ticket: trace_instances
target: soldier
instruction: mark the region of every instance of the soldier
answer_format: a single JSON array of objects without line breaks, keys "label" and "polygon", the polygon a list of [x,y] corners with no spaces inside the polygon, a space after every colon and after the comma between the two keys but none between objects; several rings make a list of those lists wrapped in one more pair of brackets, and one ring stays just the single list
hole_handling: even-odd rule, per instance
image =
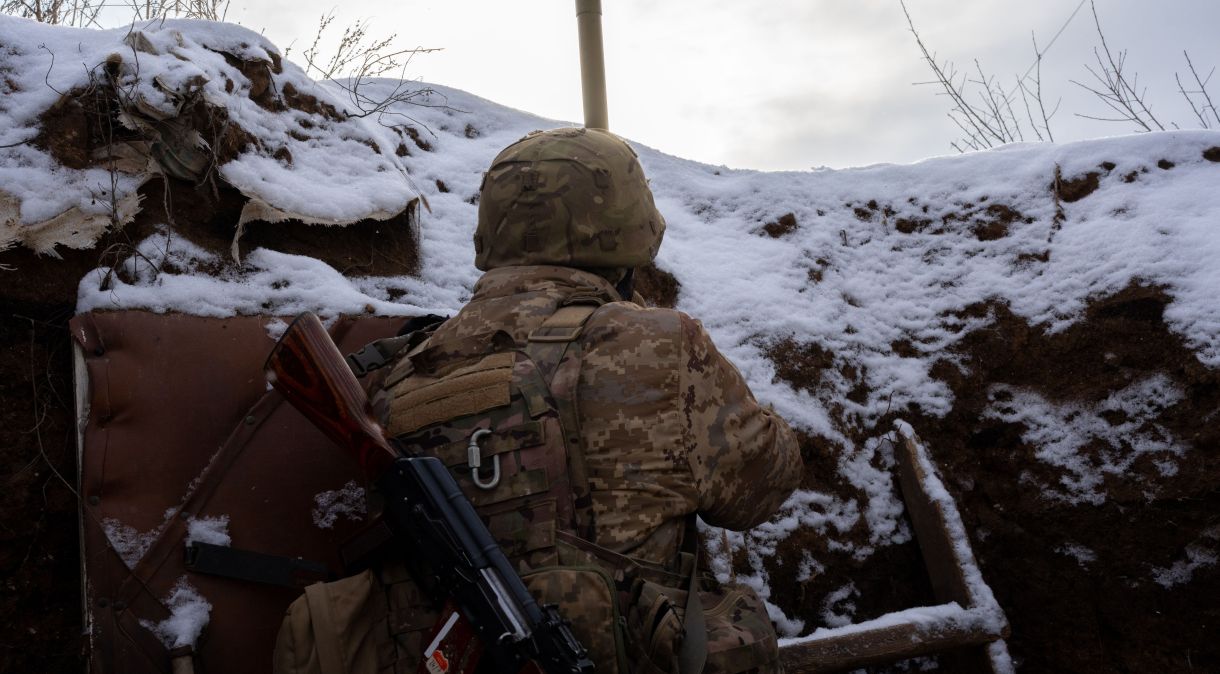
[{"label": "soldier", "polygon": [[[500,152],[483,178],[475,238],[476,266],[485,272],[468,304],[398,358],[374,398],[389,432],[416,450],[445,460],[530,588],[545,603],[558,603],[601,672],[778,671],[776,636],[761,601],[746,587],[695,588],[699,553],[694,515],[713,525],[741,531],[765,521],[797,485],[802,468],[793,432],[782,419],[756,402],[738,371],[720,354],[699,322],[675,310],[648,308],[632,289],[633,269],[653,261],[665,228],[634,151],[618,137],[594,129],[560,129],[531,134]],[[413,672],[437,609],[411,580],[408,550],[408,565],[386,564],[375,576],[389,603],[366,609],[384,614],[370,629],[393,637],[376,647],[376,671],[395,671],[395,662]],[[281,635],[281,652],[293,618],[291,610]]]}]

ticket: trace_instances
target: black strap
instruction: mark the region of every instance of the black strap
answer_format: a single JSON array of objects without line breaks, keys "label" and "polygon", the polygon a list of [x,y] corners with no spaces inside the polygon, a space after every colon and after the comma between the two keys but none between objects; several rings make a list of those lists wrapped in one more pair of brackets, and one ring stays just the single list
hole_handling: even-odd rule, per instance
[{"label": "black strap", "polygon": [[192,572],[252,582],[288,587],[304,587],[316,582],[328,580],[329,576],[328,568],[322,563],[303,559],[278,556],[212,544],[195,542],[186,548],[186,569]]},{"label": "black strap", "polygon": [[345,356],[349,366],[358,378],[362,378],[372,371],[380,368],[394,361],[396,356],[405,349],[418,345],[440,325],[447,318],[434,314],[410,318],[399,331],[396,337],[380,339],[368,344],[357,351]]},{"label": "black strap", "polygon": [[395,355],[408,345],[411,339],[411,335],[405,335],[396,337],[377,340],[346,356],[349,367],[358,378],[362,378],[372,371],[381,368],[393,360]]}]

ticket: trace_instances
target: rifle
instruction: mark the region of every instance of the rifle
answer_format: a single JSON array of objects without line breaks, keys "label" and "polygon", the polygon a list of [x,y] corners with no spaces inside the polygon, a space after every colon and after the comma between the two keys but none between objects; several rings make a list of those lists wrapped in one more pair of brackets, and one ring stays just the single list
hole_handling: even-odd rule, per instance
[{"label": "rifle", "polygon": [[[397,537],[422,559],[432,579],[418,579],[446,604],[431,644],[426,648],[418,672],[448,672],[453,659],[462,672],[473,671],[480,657],[490,657],[496,672],[544,672],[548,674],[590,674],[594,665],[554,605],[539,606],[443,463],[438,458],[411,455],[401,444],[388,437],[373,414],[367,396],[318,318],[308,311],[298,316],[277,342],[264,367],[268,381],[297,409],[360,464],[386,498],[385,519]],[[472,630],[479,642],[472,658],[464,656]]]}]

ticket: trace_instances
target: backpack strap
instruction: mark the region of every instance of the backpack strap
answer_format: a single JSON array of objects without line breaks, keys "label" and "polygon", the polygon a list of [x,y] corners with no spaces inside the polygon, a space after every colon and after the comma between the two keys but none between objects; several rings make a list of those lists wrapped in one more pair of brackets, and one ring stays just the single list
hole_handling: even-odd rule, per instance
[{"label": "backpack strap", "polygon": [[583,351],[579,338],[587,321],[604,303],[604,298],[596,296],[578,296],[570,298],[537,328],[528,335],[525,353],[537,366],[555,401],[565,437],[574,522],[568,523],[582,537],[593,541],[594,529],[591,494],[579,419],[577,394]]}]

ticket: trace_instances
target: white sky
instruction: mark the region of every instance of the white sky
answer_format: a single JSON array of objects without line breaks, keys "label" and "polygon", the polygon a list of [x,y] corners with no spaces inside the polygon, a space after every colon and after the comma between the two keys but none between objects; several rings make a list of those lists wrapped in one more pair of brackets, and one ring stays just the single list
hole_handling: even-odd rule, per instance
[{"label": "white sky", "polygon": [[[929,78],[896,0],[603,0],[611,130],[671,154],[710,163],[765,170],[858,166],[881,162],[908,162],[953,151],[948,144],[959,135],[934,87],[911,84]],[[311,42],[319,15],[335,8],[337,16],[330,39],[337,40],[342,23],[368,18],[374,35],[397,33],[399,46],[444,47],[442,52],[416,58],[407,76],[460,88],[500,103],[548,117],[579,122],[582,118],[575,16],[573,0],[411,0],[395,2],[352,0],[337,8],[332,0],[235,0],[228,18],[264,32],[281,46]],[[1174,72],[1187,73],[1181,50],[1187,49],[1203,77],[1220,61],[1220,3],[1215,0],[1096,0],[1110,47],[1128,49],[1128,68],[1138,72],[1154,112],[1168,128],[1172,120],[1187,129],[1199,126],[1176,87]],[[1033,61],[1031,30],[1045,46],[1077,6],[1077,0],[909,0],[908,7],[929,48],[965,67],[977,56],[987,72],[1003,77],[1009,88]],[[1073,112],[1106,116],[1106,108],[1069,80],[1086,81],[1096,35],[1087,3],[1047,54],[1043,69],[1044,96],[1049,106],[1062,97],[1062,109],[1051,122],[1057,141],[1129,133],[1131,125],[1078,119]],[[1220,105],[1220,79],[1212,82],[1213,99]]]}]

